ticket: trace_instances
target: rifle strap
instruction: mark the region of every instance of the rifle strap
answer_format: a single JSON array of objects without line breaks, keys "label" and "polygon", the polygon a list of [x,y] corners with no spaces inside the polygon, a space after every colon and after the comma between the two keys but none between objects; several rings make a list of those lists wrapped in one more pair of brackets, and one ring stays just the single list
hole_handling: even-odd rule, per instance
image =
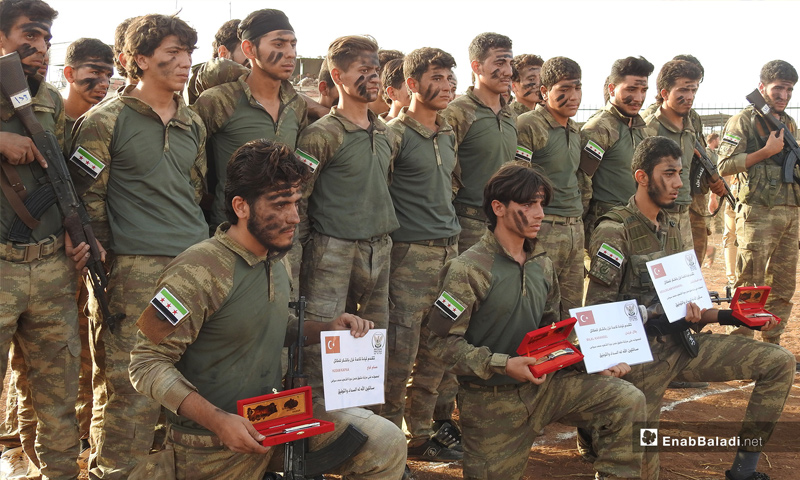
[{"label": "rifle strap", "polygon": [[24,202],[27,192],[19,176],[14,167],[4,161],[0,161],[0,166],[2,166],[2,175],[0,175],[0,189],[11,205],[13,210],[23,223],[32,230],[39,226],[40,221],[34,218],[25,206]]}]

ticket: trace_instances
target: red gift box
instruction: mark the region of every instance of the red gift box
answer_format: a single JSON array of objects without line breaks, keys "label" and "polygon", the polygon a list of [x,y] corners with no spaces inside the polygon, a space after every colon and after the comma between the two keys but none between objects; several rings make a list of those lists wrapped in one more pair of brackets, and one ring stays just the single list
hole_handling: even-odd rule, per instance
[{"label": "red gift box", "polygon": [[547,359],[529,367],[535,377],[540,377],[545,374],[550,373],[581,361],[585,357],[573,344],[566,340],[568,336],[573,329],[577,319],[573,317],[527,333],[517,350],[518,355],[541,359],[565,349],[571,349],[572,353],[566,353],[551,359]]},{"label": "red gift box", "polygon": [[779,323],[781,319],[767,311],[764,307],[769,294],[772,288],[768,286],[760,286],[758,287],[738,287],[731,301],[730,305],[733,312],[733,316],[747,325],[753,327],[761,326],[765,324],[774,317]]},{"label": "red gift box", "polygon": [[313,418],[311,387],[307,386],[237,401],[237,413],[252,422],[257,431],[267,437],[261,442],[265,446],[271,446],[286,443],[316,435],[333,431],[334,423]]}]

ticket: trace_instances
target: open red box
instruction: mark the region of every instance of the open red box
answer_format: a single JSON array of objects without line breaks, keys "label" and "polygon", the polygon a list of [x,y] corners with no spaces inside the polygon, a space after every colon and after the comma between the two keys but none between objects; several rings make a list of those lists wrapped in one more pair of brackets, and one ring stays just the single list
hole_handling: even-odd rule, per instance
[{"label": "open red box", "polygon": [[333,431],[334,423],[313,418],[311,387],[306,386],[272,394],[238,400],[237,405],[237,413],[241,416],[248,419],[261,434],[267,437],[261,442],[265,446],[271,446],[286,443],[316,435]]},{"label": "open red box", "polygon": [[573,329],[577,319],[573,317],[527,333],[517,350],[518,355],[542,359],[553,353],[558,353],[566,348],[571,349],[573,353],[566,353],[528,367],[536,378],[576,363],[582,360],[584,356],[573,344],[566,340],[569,334]]},{"label": "open red box", "polygon": [[767,311],[764,307],[771,289],[769,286],[759,286],[757,287],[738,287],[734,295],[731,300],[730,305],[733,312],[733,316],[744,323],[749,326],[756,327],[764,325],[768,321],[774,318],[780,322],[781,319]]}]

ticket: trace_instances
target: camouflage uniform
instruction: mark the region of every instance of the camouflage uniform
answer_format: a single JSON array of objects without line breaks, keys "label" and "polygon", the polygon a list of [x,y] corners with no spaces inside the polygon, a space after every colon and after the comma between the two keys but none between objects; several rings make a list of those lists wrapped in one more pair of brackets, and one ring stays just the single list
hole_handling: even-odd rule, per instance
[{"label": "camouflage uniform", "polygon": [[440,275],[442,298],[449,296],[462,307],[450,310],[439,300],[429,314],[430,346],[458,376],[460,417],[463,435],[465,479],[521,479],[534,437],[551,422],[601,429],[597,445],[598,458],[593,467],[600,473],[625,478],[639,478],[641,453],[633,452],[630,446],[633,422],[644,419],[644,399],[642,393],[618,378],[583,374],[573,369],[563,370],[550,374],[542,385],[520,382],[506,375],[506,364],[528,332],[558,320],[560,303],[558,282],[552,263],[538,243],[526,242],[527,261],[520,266],[500,244],[492,232],[488,231],[479,243],[446,265]]},{"label": "camouflage uniform", "polygon": [[191,69],[191,74],[185,89],[187,96],[188,105],[194,104],[202,93],[206,90],[227,83],[234,82],[243,75],[249,73],[248,68],[232,60],[221,58],[215,58],[203,63],[194,65]]},{"label": "camouflage uniform", "polygon": [[517,116],[524,114],[531,110],[530,108],[520,102],[513,100],[509,105],[513,112],[517,114]]},{"label": "camouflage uniform", "polygon": [[[138,390],[163,404],[168,410],[169,442],[175,449],[176,472],[179,479],[228,478],[261,480],[272,458],[280,462],[282,456],[273,456],[274,448],[266,455],[233,453],[225,448],[214,434],[195,422],[178,414],[181,403],[193,391],[224,411],[235,414],[237,400],[268,394],[281,387],[280,353],[289,329],[288,303],[291,295],[288,268],[282,254],[269,254],[265,257],[258,257],[227,235],[228,224],[223,224],[214,237],[190,248],[171,263],[156,284],[154,302],[167,295],[186,312],[181,318],[168,318],[150,303],[136,324],[141,328],[136,346],[131,355],[130,376]],[[337,472],[351,479],[381,479],[400,478],[405,462],[404,438],[401,431],[388,421],[362,409],[354,408],[326,413],[320,404],[315,404],[314,416],[334,422],[339,433],[351,422],[369,436],[368,443]],[[322,447],[337,437],[337,432],[311,437],[311,450]]]},{"label": "camouflage uniform", "polygon": [[[282,81],[279,95],[281,106],[276,121],[252,95],[244,74],[237,80],[204,91],[191,107],[202,119],[208,132],[207,155],[209,171],[209,190],[213,189],[214,197],[210,213],[210,225],[212,233],[220,223],[226,221],[224,188],[228,161],[236,150],[248,141],[264,138],[284,143],[294,150],[300,131],[308,124],[306,103],[297,93],[288,81]],[[293,285],[297,286],[299,282],[299,274],[302,252],[299,238],[306,233],[300,231],[288,256],[292,269]]]},{"label": "camouflage uniform", "polygon": [[561,126],[544,107],[538,105],[535,110],[518,117],[517,122],[519,145],[532,151],[532,163],[541,167],[553,185],[553,197],[544,210],[545,215],[537,239],[553,262],[561,292],[560,319],[570,318],[569,309],[581,307],[583,298],[583,274],[584,230],[582,220],[583,208],[579,179],[587,176],[579,169],[580,149],[580,139],[576,122],[570,119],[566,127]]},{"label": "camouflage uniform", "polygon": [[[768,129],[764,128],[751,106],[729,119],[722,133],[722,140],[718,149],[720,174],[725,175],[736,175],[739,182],[736,228],[738,247],[736,270],[736,285],[767,285],[772,287],[766,306],[768,310],[782,319],[778,328],[762,333],[762,339],[777,343],[790,317],[792,306],[791,299],[795,291],[798,256],[798,218],[800,202],[800,187],[795,183],[782,183],[782,164],[787,154],[787,149],[748,168],[745,167],[746,156],[763,147]],[[797,128],[793,119],[784,112],[779,118],[793,135],[797,136]],[[796,166],[794,175],[800,175]]]},{"label": "camouflage uniform", "polygon": [[[370,128],[365,130],[342,116],[334,106],[330,113],[305,129],[298,140],[298,148],[308,156],[307,162],[312,164],[313,177],[305,187],[304,196],[307,200],[311,235],[304,245],[300,291],[308,300],[307,319],[319,321],[331,321],[344,312],[352,313],[374,322],[376,328],[388,328],[390,258],[392,241],[388,234],[399,227],[388,188],[392,132],[369,110]],[[310,384],[315,390],[315,395],[323,396],[319,344],[306,348],[306,366]]]},{"label": "camouflage uniform", "polygon": [[634,117],[627,117],[615,106],[609,102],[589,118],[582,127],[580,145],[584,146],[581,152],[580,167],[587,177],[591,200],[584,218],[585,242],[587,247],[597,219],[615,206],[624,205],[635,192],[637,184],[631,176],[631,162],[636,146],[647,136],[643,118],[638,114]]},{"label": "camouflage uniform", "polygon": [[443,116],[453,128],[456,138],[458,157],[458,164],[456,171],[457,182],[462,186],[453,200],[462,230],[459,239],[459,254],[463,252],[479,241],[486,229],[486,218],[482,208],[484,186],[491,176],[505,163],[515,158],[517,139],[516,116],[511,108],[501,99],[501,110],[496,114],[473,93],[473,87],[469,87],[466,93],[452,101],[443,112]]},{"label": "camouflage uniform", "polygon": [[154,431],[160,412],[158,403],[138,393],[131,384],[127,369],[138,330],[134,322],[152,296],[152,286],[165,266],[179,253],[189,246],[207,237],[207,226],[198,204],[204,190],[205,162],[205,128],[199,117],[186,106],[178,95],[173,96],[178,106],[175,116],[165,125],[151,107],[136,98],[127,95],[131,86],[122,95],[92,110],[81,124],[74,141],[104,166],[83,196],[97,238],[109,251],[107,262],[110,268],[107,292],[110,311],[124,313],[126,317],[112,334],[102,319],[99,306],[93,296],[88,300],[92,326],[96,402],[91,434],[93,449],[90,459],[90,473],[97,478],[126,478],[139,460],[148,454],[154,442]]},{"label": "camouflage uniform", "polygon": [[[439,361],[414,363],[420,349],[424,358],[429,358],[426,341],[420,342],[422,322],[436,297],[438,273],[446,262],[457,255],[457,244],[460,227],[451,199],[453,173],[456,163],[455,140],[452,128],[440,113],[437,117],[438,130],[434,132],[409,116],[406,108],[388,124],[394,133],[392,173],[389,189],[400,227],[391,234],[393,240],[389,288],[390,309],[389,314],[387,387],[382,415],[402,428],[406,399],[406,386],[412,373],[422,377],[443,376],[445,367]],[[424,396],[425,389],[411,397],[405,415],[417,430],[411,431],[412,439],[429,438],[433,433],[431,427],[437,395]],[[412,379],[410,389],[415,389]]]},{"label": "camouflage uniform", "polygon": [[[75,478],[78,474],[76,460],[79,448],[78,429],[74,409],[77,395],[80,345],[75,297],[77,274],[64,252],[64,239],[61,214],[55,204],[49,207],[40,218],[41,223],[31,233],[26,243],[14,243],[9,240],[10,229],[16,215],[4,193],[0,198],[0,306],[0,371],[6,372],[9,350],[12,340],[16,341],[21,355],[17,375],[27,376],[27,383],[20,386],[23,392],[29,392],[33,411],[22,413],[22,442],[32,446],[33,440],[28,433],[36,420],[36,453],[41,461],[45,478]],[[47,131],[52,132],[63,147],[65,139],[65,119],[62,100],[58,91],[38,76],[28,80],[32,88],[32,107],[37,119]],[[28,136],[8,98],[3,96],[0,100],[0,123],[2,131]],[[47,176],[37,161],[29,164],[10,167],[20,178],[28,193],[36,191],[40,184],[37,179]],[[30,427],[25,427],[26,418]]]},{"label": "camouflage uniform", "polygon": [[[768,439],[781,413],[793,381],[795,364],[794,357],[781,347],[759,343],[747,338],[715,334],[702,334],[695,336],[700,351],[694,359],[672,333],[687,329],[689,325],[684,319],[670,324],[664,316],[650,319],[645,325],[654,361],[632,366],[632,371],[623,378],[631,382],[645,394],[647,403],[647,428],[658,428],[661,402],[668,384],[677,377],[684,381],[697,382],[703,381],[716,382],[743,379],[756,380],[740,434],[742,439],[762,438],[762,447]],[[615,208],[598,223],[591,240],[592,263],[589,275],[590,281],[587,292],[586,305],[590,305],[634,299],[649,309],[659,309],[657,295],[647,272],[646,262],[684,250],[682,235],[678,230],[674,218],[662,209],[659,214],[657,226],[641,213],[632,197],[627,206]],[[659,474],[659,462],[657,449],[648,449],[645,453],[641,478],[655,480]],[[615,265],[598,254],[607,245],[621,253],[621,260]],[[758,451],[758,447],[739,447],[743,450]]]}]

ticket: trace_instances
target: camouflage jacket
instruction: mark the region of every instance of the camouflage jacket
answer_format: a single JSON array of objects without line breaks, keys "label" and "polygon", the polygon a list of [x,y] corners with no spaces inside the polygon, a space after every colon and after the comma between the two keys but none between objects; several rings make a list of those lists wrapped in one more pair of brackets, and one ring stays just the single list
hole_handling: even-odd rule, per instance
[{"label": "camouflage jacket", "polygon": [[186,89],[188,101],[190,105],[194,103],[204,91],[216,86],[235,81],[243,75],[249,73],[248,68],[234,61],[223,58],[214,58],[205,63],[194,65],[191,70],[191,75],[187,84]]},{"label": "camouflage jacket", "polygon": [[518,101],[514,100],[509,105],[511,108],[518,116],[528,112],[532,110],[531,109],[525,105]]},{"label": "camouflage jacket", "polygon": [[517,356],[516,349],[528,332],[558,320],[560,304],[560,293],[556,274],[551,261],[538,242],[526,242],[527,259],[522,266],[502,247],[492,232],[487,230],[479,242],[461,255],[447,263],[440,273],[440,296],[426,318],[432,333],[428,342],[434,354],[443,360],[448,368],[459,376],[459,381],[490,385],[515,384],[519,382],[504,374],[508,357]]},{"label": "camouflage jacket", "polygon": [[136,344],[131,353],[131,380],[138,391],[156,400],[167,408],[170,423],[204,433],[209,432],[198,424],[176,413],[186,396],[195,391],[215,406],[230,413],[236,413],[237,400],[271,393],[273,388],[281,389],[280,352],[284,344],[289,320],[288,303],[290,299],[289,271],[282,254],[272,254],[265,257],[256,256],[226,234],[229,225],[225,224],[218,229],[214,237],[191,247],[174,259],[162,273],[154,290],[156,294],[137,322],[139,329]]},{"label": "camouflage jacket", "polygon": [[[677,128],[668,120],[664,116],[661,109],[657,108],[655,112],[645,117],[646,129],[647,136],[663,136],[671,139],[679,145],[683,154],[682,159],[682,165],[681,178],[683,185],[679,190],[678,197],[676,201],[676,205],[690,205],[692,201],[691,195],[690,172],[694,155],[694,150],[695,142],[698,138],[698,134],[693,123],[689,117],[684,118],[682,128]],[[699,135],[702,136],[702,129]]]}]

